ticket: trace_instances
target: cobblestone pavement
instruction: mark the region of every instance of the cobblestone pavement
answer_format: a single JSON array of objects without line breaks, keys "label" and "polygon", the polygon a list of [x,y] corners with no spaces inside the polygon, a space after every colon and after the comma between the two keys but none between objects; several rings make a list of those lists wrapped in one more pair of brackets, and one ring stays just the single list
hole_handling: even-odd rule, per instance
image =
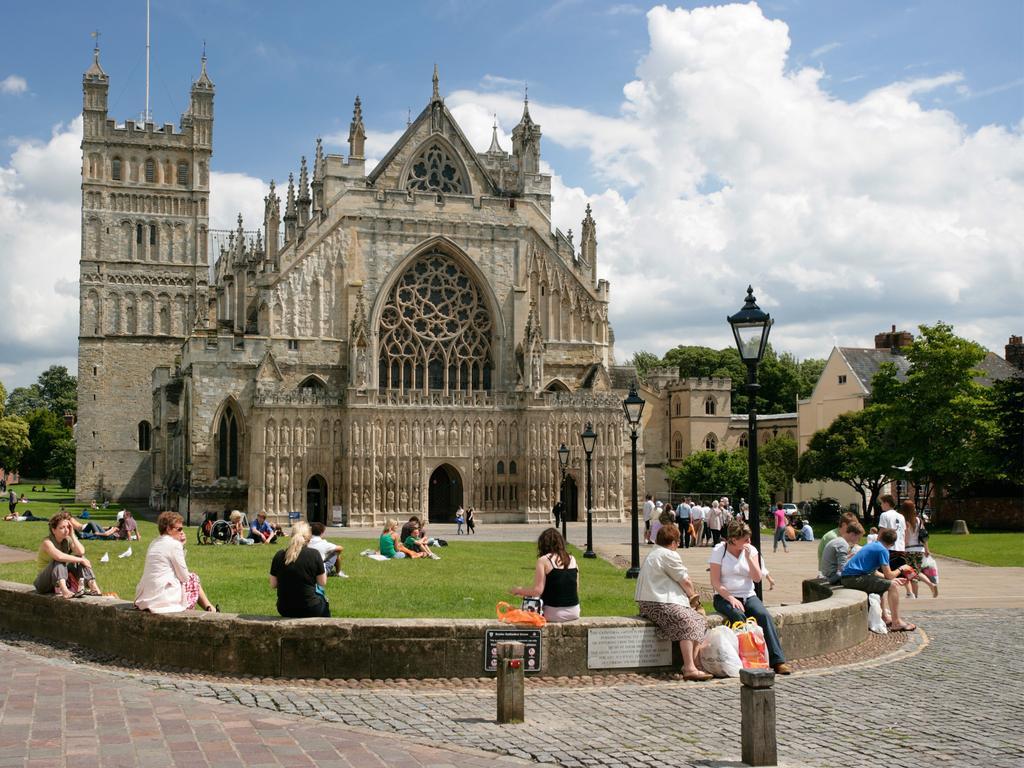
[{"label": "cobblestone pavement", "polygon": [[[519,726],[496,726],[494,689],[471,686],[421,687],[394,680],[390,688],[350,688],[325,685],[273,685],[219,681],[97,668],[0,646],[0,765],[225,765],[390,765],[399,761],[430,765],[522,764],[513,758],[572,766],[739,766],[739,686],[736,680],[699,684],[667,682],[527,686],[527,724]],[[1024,766],[1024,738],[1019,727],[1024,673],[1024,611],[984,609],[916,614],[923,629],[887,655],[841,668],[808,670],[777,681],[780,765],[822,768],[965,766]],[[483,758],[477,750],[498,753]]]}]

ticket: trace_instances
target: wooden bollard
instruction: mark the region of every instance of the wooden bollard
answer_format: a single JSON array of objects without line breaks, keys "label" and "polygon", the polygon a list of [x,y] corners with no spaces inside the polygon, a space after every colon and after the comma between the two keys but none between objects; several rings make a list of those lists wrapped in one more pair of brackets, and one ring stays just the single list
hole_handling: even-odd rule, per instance
[{"label": "wooden bollard", "polygon": [[524,644],[519,642],[502,642],[497,644],[497,722],[500,724],[524,722],[524,695],[525,691],[524,676]]},{"label": "wooden bollard", "polygon": [[744,763],[751,766],[777,766],[776,715],[776,705],[774,687],[775,672],[767,669],[740,669],[741,691],[741,737],[742,741],[741,756]]}]

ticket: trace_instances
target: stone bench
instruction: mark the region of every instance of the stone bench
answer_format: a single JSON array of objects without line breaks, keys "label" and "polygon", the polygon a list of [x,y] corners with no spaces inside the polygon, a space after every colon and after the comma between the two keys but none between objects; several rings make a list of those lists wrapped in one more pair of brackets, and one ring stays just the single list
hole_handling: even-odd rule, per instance
[{"label": "stone bench", "polygon": [[[483,676],[485,630],[511,628],[494,620],[452,619],[286,619],[274,617],[194,612],[160,615],[137,611],[131,603],[115,598],[62,599],[36,594],[30,585],[0,581],[0,629],[52,640],[64,640],[148,666],[170,666],[217,674],[294,678],[463,678]],[[791,660],[838,651],[862,642],[867,636],[867,602],[864,593],[839,589],[810,603],[772,608],[784,649]],[[679,666],[678,647],[673,644],[674,667],[588,669],[588,632],[598,629],[651,627],[649,622],[638,617],[586,617],[576,622],[548,625],[542,629],[543,647],[540,675],[548,677],[670,671]],[[721,616],[708,616],[709,627],[721,623]]]}]

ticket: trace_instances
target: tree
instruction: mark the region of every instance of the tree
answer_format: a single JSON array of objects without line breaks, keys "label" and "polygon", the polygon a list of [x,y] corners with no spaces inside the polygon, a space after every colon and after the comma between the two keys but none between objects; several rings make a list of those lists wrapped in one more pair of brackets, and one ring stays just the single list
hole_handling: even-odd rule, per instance
[{"label": "tree", "polygon": [[735,348],[725,348],[721,350],[715,350],[709,347],[680,345],[666,352],[664,359],[664,365],[676,368],[679,372],[679,377],[683,379],[694,377],[729,377],[732,381],[732,408],[734,412],[741,412],[741,403],[746,403],[746,396],[741,392],[746,380],[746,369]]},{"label": "tree", "polygon": [[649,372],[653,369],[662,365],[661,359],[651,352],[641,350],[634,353],[632,363],[637,372],[637,376],[642,379],[645,379]]},{"label": "tree", "polygon": [[1008,482],[1018,486],[1024,485],[1024,372],[1003,381],[995,382],[989,392],[988,414],[995,425],[995,430],[991,433],[985,452],[991,467],[993,479]]},{"label": "tree", "polygon": [[7,416],[0,419],[0,466],[10,471],[19,466],[22,456],[30,448],[28,423],[18,416]]},{"label": "tree", "polygon": [[57,416],[63,418],[65,413],[75,413],[77,409],[77,378],[69,374],[65,366],[53,365],[40,375],[37,382],[40,393],[48,409]]},{"label": "tree", "polygon": [[999,427],[990,406],[991,393],[976,380],[980,373],[976,367],[985,357],[985,350],[974,342],[954,335],[952,326],[941,322],[933,326],[920,325],[920,335],[905,352],[910,365],[904,379],[900,380],[892,366],[885,366],[873,380],[873,401],[887,410],[886,418],[897,441],[898,451],[892,464],[901,465],[913,458],[913,470],[909,479],[918,484],[934,487],[939,505],[945,489],[956,490],[973,482],[994,477],[997,471],[986,448],[997,438]]},{"label": "tree", "polygon": [[74,439],[70,436],[66,436],[58,441],[54,446],[47,463],[47,475],[57,479],[65,490],[75,488],[76,474],[76,448]]},{"label": "tree", "polygon": [[17,387],[10,392],[7,398],[6,414],[25,418],[33,411],[46,406],[40,390],[37,384],[33,384],[26,387]]},{"label": "tree", "polygon": [[764,479],[769,491],[777,498],[787,500],[791,497],[793,479],[796,473],[798,460],[797,444],[795,439],[786,432],[775,437],[759,448],[760,474]]},{"label": "tree", "polygon": [[71,432],[64,424],[62,419],[46,408],[39,408],[31,413],[26,420],[28,424],[30,446],[22,458],[20,469],[21,475],[28,478],[43,479],[47,478],[47,466],[51,453],[58,442],[71,436]]},{"label": "tree", "polygon": [[[688,493],[706,495],[727,495],[734,501],[748,496],[748,465],[746,449],[739,449],[732,451],[702,451],[691,454],[678,466],[666,467],[665,472],[674,490]],[[759,477],[759,495],[762,511],[768,499],[767,486],[763,477]]]},{"label": "tree", "polygon": [[883,407],[871,405],[860,411],[852,411],[839,415],[829,427],[814,434],[798,463],[795,479],[800,482],[823,480],[846,483],[860,495],[866,519],[872,519],[878,497],[889,480],[894,455],[892,442],[893,434],[887,424],[886,411]]},{"label": "tree", "polygon": [[4,417],[5,413],[7,397],[7,393],[5,388],[2,382],[0,382],[0,418]]}]

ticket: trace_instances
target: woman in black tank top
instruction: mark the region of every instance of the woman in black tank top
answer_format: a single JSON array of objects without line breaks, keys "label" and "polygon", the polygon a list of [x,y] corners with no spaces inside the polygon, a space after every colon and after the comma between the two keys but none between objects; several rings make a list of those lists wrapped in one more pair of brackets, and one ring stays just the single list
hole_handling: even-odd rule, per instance
[{"label": "woman in black tank top", "polygon": [[538,538],[538,551],[539,555],[536,565],[534,585],[530,588],[516,586],[510,590],[511,594],[524,597],[540,597],[543,601],[543,615],[548,622],[563,622],[578,619],[580,615],[579,590],[579,573],[575,558],[568,553],[564,540],[556,528],[547,528]]}]

